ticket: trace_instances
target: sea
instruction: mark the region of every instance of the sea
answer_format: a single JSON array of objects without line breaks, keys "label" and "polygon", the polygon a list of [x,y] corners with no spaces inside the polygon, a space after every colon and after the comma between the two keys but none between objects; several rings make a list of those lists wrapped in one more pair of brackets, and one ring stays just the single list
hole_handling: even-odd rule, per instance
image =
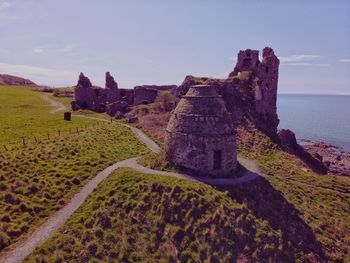
[{"label": "sea", "polygon": [[295,133],[298,140],[303,139],[308,139],[313,141],[317,140],[321,140],[336,146],[341,147],[346,151],[350,152],[350,95],[323,95],[279,94],[277,101],[277,109],[280,122],[278,128],[290,129]]}]

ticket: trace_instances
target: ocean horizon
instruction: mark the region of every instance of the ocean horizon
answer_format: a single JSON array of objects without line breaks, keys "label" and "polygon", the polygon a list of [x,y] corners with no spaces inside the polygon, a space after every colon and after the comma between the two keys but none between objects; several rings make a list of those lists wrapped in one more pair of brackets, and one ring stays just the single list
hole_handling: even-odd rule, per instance
[{"label": "ocean horizon", "polygon": [[278,94],[277,105],[278,116],[280,120],[279,129],[289,129],[293,131],[298,139],[320,140],[342,148],[347,151],[350,151],[350,94],[345,95],[333,94],[285,94]]}]

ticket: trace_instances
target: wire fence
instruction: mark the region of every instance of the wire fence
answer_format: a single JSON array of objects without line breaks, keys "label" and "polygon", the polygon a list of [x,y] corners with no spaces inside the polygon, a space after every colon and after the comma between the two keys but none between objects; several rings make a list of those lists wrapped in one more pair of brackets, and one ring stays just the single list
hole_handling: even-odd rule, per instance
[{"label": "wire fence", "polygon": [[72,127],[67,129],[61,129],[49,130],[44,134],[37,135],[31,136],[23,136],[11,142],[7,143],[3,143],[1,148],[0,153],[13,151],[24,148],[28,146],[34,146],[39,144],[43,142],[48,142],[46,143],[52,142],[57,139],[61,139],[70,138],[71,136],[80,134],[86,131],[92,130],[96,128],[105,126],[113,123],[112,119],[108,122],[96,121],[95,123],[87,125],[87,124],[79,126]]}]

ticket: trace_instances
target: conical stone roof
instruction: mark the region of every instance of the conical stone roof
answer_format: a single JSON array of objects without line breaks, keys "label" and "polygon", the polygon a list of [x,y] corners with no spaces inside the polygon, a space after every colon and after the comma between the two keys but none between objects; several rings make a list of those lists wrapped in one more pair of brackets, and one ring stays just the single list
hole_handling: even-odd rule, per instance
[{"label": "conical stone roof", "polygon": [[172,115],[168,124],[167,129],[168,132],[177,132],[187,134],[202,136],[231,136],[234,132],[233,125],[223,101],[220,95],[218,95],[214,87],[206,85],[197,85],[191,87],[185,96],[182,97]]}]

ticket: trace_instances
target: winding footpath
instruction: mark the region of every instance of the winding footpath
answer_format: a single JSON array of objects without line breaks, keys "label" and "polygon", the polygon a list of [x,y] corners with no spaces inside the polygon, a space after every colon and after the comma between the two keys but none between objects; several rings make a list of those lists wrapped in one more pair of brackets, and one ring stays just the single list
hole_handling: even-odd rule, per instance
[{"label": "winding footpath", "polygon": [[[190,176],[189,175],[163,171],[154,170],[143,166],[137,163],[137,157],[117,162],[100,172],[75,194],[73,198],[63,207],[59,210],[25,239],[15,244],[11,250],[2,255],[0,259],[0,263],[14,263],[21,262],[46,240],[71,217],[71,216],[83,203],[98,185],[114,171],[119,168],[125,167],[130,168],[142,173],[149,174],[155,174],[186,179],[214,185],[235,185],[253,180],[260,176],[265,176],[259,172],[257,165],[253,162],[243,158],[239,158],[239,162],[249,170],[241,177],[237,178],[209,178]],[[139,129],[127,125],[139,139],[146,144],[149,149],[154,152],[159,153],[161,149],[155,142]],[[53,114],[61,111],[67,110],[66,106],[60,102],[54,100],[46,94],[41,97],[51,104],[49,105],[56,108],[49,112]],[[74,116],[109,122],[108,120],[100,118],[80,115],[74,115]]]},{"label": "winding footpath", "polygon": [[50,103],[49,106],[54,107],[54,109],[50,110],[49,113],[54,114],[60,111],[68,110],[67,109],[67,107],[62,103],[57,101],[50,98],[48,94],[44,94],[40,96],[42,97],[41,98],[46,101]]}]

